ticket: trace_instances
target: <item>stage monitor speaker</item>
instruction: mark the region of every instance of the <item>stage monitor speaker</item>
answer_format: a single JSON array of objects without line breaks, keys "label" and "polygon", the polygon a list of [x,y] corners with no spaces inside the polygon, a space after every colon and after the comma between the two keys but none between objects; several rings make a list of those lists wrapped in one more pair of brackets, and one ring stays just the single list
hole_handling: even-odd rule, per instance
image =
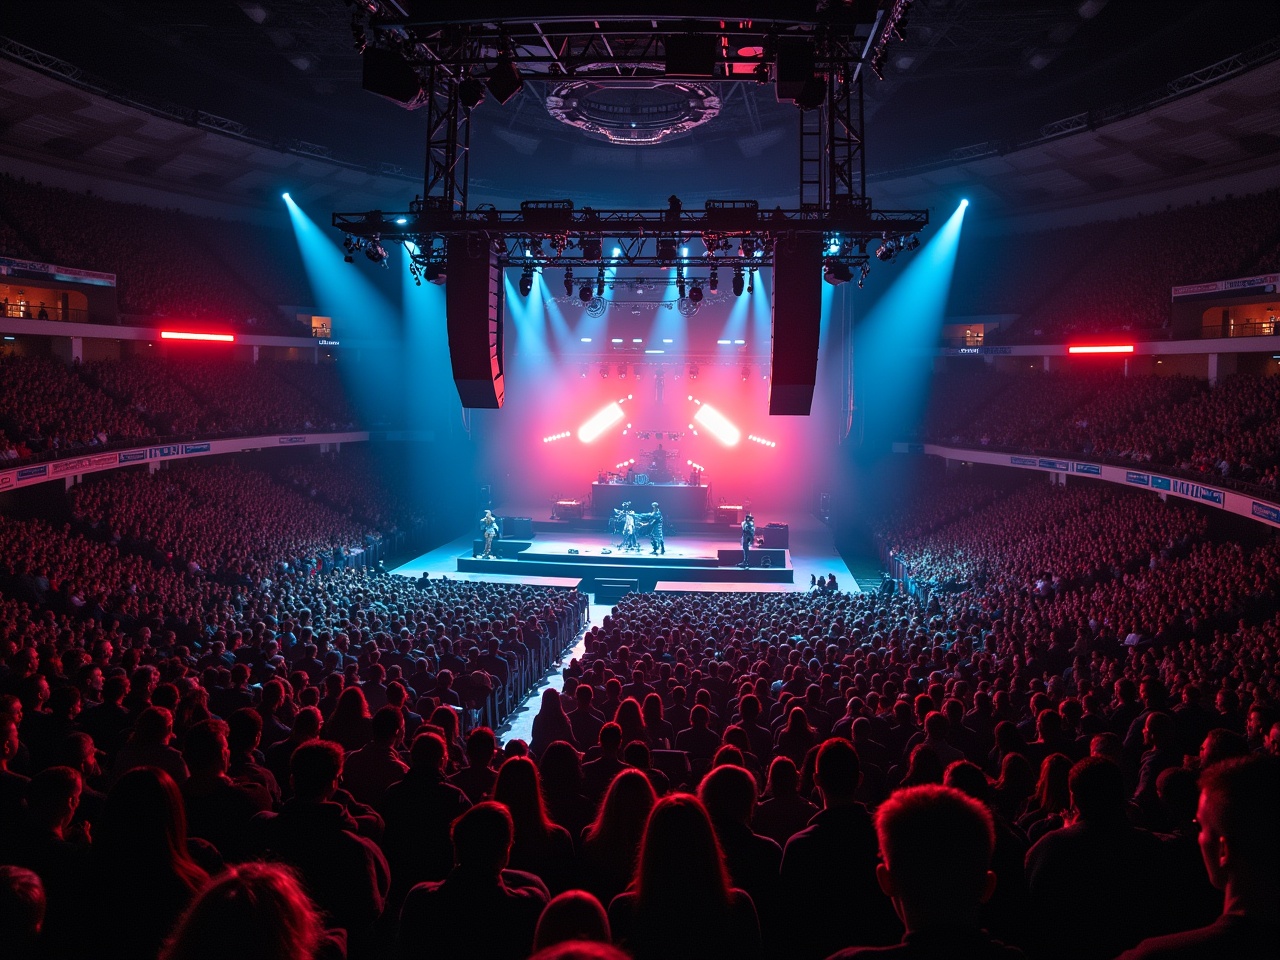
[{"label": "stage monitor speaker", "polygon": [[487,243],[471,244],[464,235],[449,238],[447,249],[446,320],[453,375],[463,408],[497,409],[502,407],[504,399],[503,309],[502,272],[491,246]]},{"label": "stage monitor speaker", "polygon": [[528,517],[505,517],[502,536],[506,538],[528,540],[533,538],[533,519]]},{"label": "stage monitor speaker", "polygon": [[364,89],[409,109],[421,106],[426,96],[420,79],[413,67],[398,52],[369,46],[363,53],[362,85]]},{"label": "stage monitor speaker", "polygon": [[816,378],[821,322],[822,296],[822,235],[815,233],[783,235],[775,241],[772,292],[772,345],[769,408],[770,415],[805,416],[810,415]]}]

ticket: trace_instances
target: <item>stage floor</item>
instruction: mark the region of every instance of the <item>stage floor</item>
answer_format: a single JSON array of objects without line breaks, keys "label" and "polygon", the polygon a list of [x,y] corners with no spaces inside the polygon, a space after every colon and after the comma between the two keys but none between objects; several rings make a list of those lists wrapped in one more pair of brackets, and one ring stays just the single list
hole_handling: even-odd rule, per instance
[{"label": "stage floor", "polygon": [[[768,592],[808,590],[810,575],[835,574],[841,590],[860,592],[860,588],[835,548],[830,529],[813,516],[790,521],[790,561],[795,583],[719,583],[709,574],[705,581],[690,576],[674,582],[661,577],[656,588],[665,591],[710,590],[720,592]],[[425,573],[432,577],[447,576],[451,579],[526,583],[551,586],[574,586],[582,578],[577,576],[533,576],[511,569],[519,566],[515,561],[498,559],[483,562],[485,570],[459,572],[458,558],[470,558],[474,537],[467,535],[422,555],[391,571],[397,574],[416,577]],[[643,553],[626,553],[615,550],[613,537],[604,529],[597,531],[538,533],[522,555],[531,561],[543,556],[551,559],[575,549],[588,559],[601,556],[603,549],[611,549],[610,562],[625,565],[632,559],[639,565],[652,561],[647,540],[642,539]],[[708,564],[723,550],[741,550],[736,528],[726,525],[721,533],[701,530],[667,539],[665,559],[669,563]],[[526,515],[514,509],[501,511],[508,516]],[[708,571],[725,568],[709,566]],[[584,564],[583,575],[590,571]]]}]

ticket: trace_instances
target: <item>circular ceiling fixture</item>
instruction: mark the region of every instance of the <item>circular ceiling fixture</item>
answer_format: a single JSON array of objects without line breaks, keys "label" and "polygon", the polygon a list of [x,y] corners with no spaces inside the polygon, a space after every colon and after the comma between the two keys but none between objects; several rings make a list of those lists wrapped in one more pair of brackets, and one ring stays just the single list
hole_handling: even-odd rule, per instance
[{"label": "circular ceiling fixture", "polygon": [[545,107],[553,118],[583,131],[594,138],[621,145],[651,145],[674,139],[715,118],[721,110],[721,98],[712,86],[685,80],[659,79],[640,79],[621,81],[614,79],[577,79],[554,84],[549,89]]}]

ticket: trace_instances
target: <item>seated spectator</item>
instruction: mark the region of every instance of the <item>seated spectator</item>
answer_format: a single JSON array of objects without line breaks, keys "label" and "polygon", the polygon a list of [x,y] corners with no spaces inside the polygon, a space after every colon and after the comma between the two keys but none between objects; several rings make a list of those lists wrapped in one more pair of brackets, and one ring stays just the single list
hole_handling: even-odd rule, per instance
[{"label": "seated spectator", "polygon": [[538,766],[547,815],[554,822],[565,828],[571,839],[579,836],[585,826],[594,819],[595,805],[582,793],[582,776],[579,753],[572,745],[564,741],[553,741],[544,751]]},{"label": "seated spectator", "polygon": [[450,778],[449,782],[463,791],[472,804],[480,802],[490,797],[497,777],[497,772],[492,765],[497,752],[497,742],[492,730],[487,727],[477,727],[468,734],[465,749],[467,764]]},{"label": "seated spectator", "polygon": [[1168,903],[1163,874],[1163,852],[1157,837],[1128,823],[1123,777],[1118,767],[1108,760],[1090,757],[1075,764],[1070,775],[1071,800],[1077,818],[1071,825],[1044,835],[1028,852],[1026,861],[1033,922],[1042,956],[1094,960],[1106,960],[1164,927]]},{"label": "seated spectator", "polygon": [[583,774],[584,792],[590,799],[597,800],[603,795],[617,773],[624,769],[626,765],[621,758],[622,738],[622,730],[618,724],[609,721],[600,728],[598,743],[598,757],[583,764]]},{"label": "seated spectator", "polygon": [[390,786],[404,777],[409,768],[400,757],[399,749],[404,733],[405,721],[400,709],[388,705],[379,709],[372,719],[372,739],[368,744],[348,754],[343,766],[343,786],[361,803],[377,806]]},{"label": "seated spectator", "polygon": [[[92,891],[85,947],[92,954],[102,949],[120,956],[154,957],[189,903],[206,887],[210,873],[218,870],[222,863],[215,850],[188,839],[186,814],[179,787],[159,768],[143,767],[126,772],[111,788],[101,821],[92,825],[94,836],[89,878]],[[146,911],[138,911],[138,904],[146,904]]]},{"label": "seated spectator", "polygon": [[748,959],[762,955],[759,923],[751,899],[744,891],[730,886],[715,833],[704,807],[694,796],[675,793],[658,801],[650,814],[631,889],[613,898],[608,911],[614,938],[637,960],[682,960],[717,955]]},{"label": "seated spectator", "polygon": [[610,902],[630,884],[649,815],[657,799],[649,779],[639,770],[624,769],[613,780],[605,794],[594,821],[582,830],[580,849],[581,885],[596,896],[602,904]]},{"label": "seated spectator", "polygon": [[321,738],[337,743],[347,752],[352,752],[361,748],[370,742],[373,736],[371,716],[362,690],[357,686],[348,686],[339,697],[334,712],[325,722],[320,734]]},{"label": "seated spectator", "polygon": [[39,877],[32,871],[19,866],[0,865],[0,943],[4,943],[8,955],[14,960],[33,960],[37,957],[46,908],[44,889]]},{"label": "seated spectator", "polygon": [[745,891],[750,896],[760,918],[762,928],[768,929],[780,906],[779,872],[783,853],[781,845],[752,831],[751,824],[756,805],[757,792],[756,781],[749,771],[733,765],[715,766],[699,786],[698,796],[710,817],[723,853],[725,865],[732,885]]},{"label": "seated spectator", "polygon": [[504,805],[487,800],[469,809],[454,822],[451,830],[455,865],[443,881],[419,883],[409,891],[401,911],[396,940],[396,956],[402,960],[417,960],[426,948],[441,956],[472,956],[504,960],[525,960],[532,946],[538,920],[549,899],[545,887],[529,875],[506,870],[515,829]]},{"label": "seated spectator", "polygon": [[[848,741],[830,738],[818,750],[814,778],[824,806],[807,828],[791,837],[784,850],[781,879],[791,915],[809,918],[795,933],[789,946],[795,957],[824,958],[844,947],[889,944],[901,935],[901,927],[888,900],[877,883],[875,870],[878,859],[877,839],[870,813],[855,797],[862,778],[858,754]],[[857,912],[846,909],[853,902],[861,906]]]},{"label": "seated spectator", "polygon": [[452,823],[472,805],[464,793],[443,777],[447,746],[438,734],[424,730],[415,738],[411,747],[409,772],[399,781],[388,788],[379,806],[386,824],[381,846],[386,854],[392,877],[392,903],[398,903],[412,885],[425,881],[445,879],[453,865],[453,849],[449,834]]},{"label": "seated spectator", "polygon": [[560,894],[552,899],[543,910],[536,927],[533,948],[536,952],[555,945],[568,942],[589,942],[609,945],[612,939],[606,912],[598,900],[589,893],[579,890],[573,890]]},{"label": "seated spectator", "polygon": [[119,749],[113,769],[111,780],[116,781],[128,770],[142,766],[154,766],[164,770],[180,785],[187,779],[188,771],[181,752],[169,745],[173,735],[173,721],[171,712],[164,707],[148,706],[138,716],[128,741]]},{"label": "seated spectator", "polygon": [[325,930],[321,915],[293,873],[287,868],[274,864],[250,863],[232,867],[209,884],[184,913],[172,937],[161,953],[161,960],[222,960],[232,956],[249,960],[343,960],[346,956],[346,941],[340,931]]},{"label": "seated spectator", "polygon": [[284,803],[279,814],[261,815],[261,850],[268,858],[293,866],[317,905],[335,925],[346,931],[353,952],[358,953],[368,941],[374,924],[383,911],[389,888],[388,864],[375,843],[359,835],[357,823],[342,805],[335,802],[344,756],[341,747],[324,739],[299,745],[291,760],[291,781],[294,797]]},{"label": "seated spectator", "polygon": [[531,754],[536,758],[540,757],[549,744],[556,741],[565,741],[576,747],[572,726],[563,706],[560,691],[550,687],[543,691],[540,708],[533,721],[532,736],[529,746]]},{"label": "seated spectator", "polygon": [[259,783],[233,781],[227,774],[230,758],[227,724],[220,720],[204,720],[187,732],[182,754],[191,776],[180,787],[187,814],[188,835],[210,842],[227,860],[245,859],[249,842],[249,826],[256,815],[271,810],[271,797]]},{"label": "seated spectator", "polygon": [[1280,928],[1276,905],[1280,900],[1280,835],[1275,814],[1280,801],[1280,765],[1270,757],[1255,756],[1222,761],[1203,774],[1197,818],[1200,824],[1199,843],[1210,881],[1225,897],[1220,918],[1209,926],[1145,940],[1122,955],[1122,960],[1186,960],[1227,957],[1251,960],[1274,956]]},{"label": "seated spectator", "polygon": [[897,791],[877,810],[876,827],[882,862],[876,869],[878,884],[891,901],[906,931],[902,943],[896,947],[850,948],[833,955],[840,960],[860,958],[893,957],[915,960],[946,960],[953,957],[998,960],[1016,960],[1025,954],[992,940],[980,925],[981,905],[994,893],[997,878],[990,868],[995,841],[993,821],[986,807],[957,790],[945,786],[923,785]]},{"label": "seated spectator", "polygon": [[784,847],[790,838],[804,829],[819,811],[818,807],[799,794],[799,773],[793,761],[786,757],[775,757],[770,765],[764,800],[756,808],[752,823],[754,831],[773,840]]},{"label": "seated spectator", "polygon": [[547,814],[537,767],[530,758],[510,758],[501,768],[494,788],[493,799],[508,808],[515,830],[509,858],[511,868],[533,874],[541,879],[553,894],[569,889],[576,877],[574,844],[567,830],[552,821]]}]

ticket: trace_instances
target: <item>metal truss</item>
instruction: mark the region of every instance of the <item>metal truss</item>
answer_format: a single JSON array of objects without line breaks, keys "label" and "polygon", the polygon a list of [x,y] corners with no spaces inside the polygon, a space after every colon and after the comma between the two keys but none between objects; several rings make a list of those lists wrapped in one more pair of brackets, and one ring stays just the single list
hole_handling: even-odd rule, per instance
[{"label": "metal truss", "polygon": [[575,208],[571,201],[525,201],[519,210],[448,210],[439,204],[418,199],[407,212],[334,213],[332,224],[352,239],[365,242],[404,243],[414,262],[422,266],[444,264],[449,237],[465,236],[480,250],[491,248],[503,266],[661,267],[706,266],[753,268],[772,265],[774,243],[782,235],[820,233],[824,240],[823,262],[860,266],[867,262],[867,246],[887,240],[899,241],[920,233],[928,224],[928,211],[903,210],[875,211],[865,204],[836,206],[829,210],[812,208],[760,211],[755,201],[710,201],[703,210],[684,210],[675,196],[667,209],[597,210],[589,207]]}]

